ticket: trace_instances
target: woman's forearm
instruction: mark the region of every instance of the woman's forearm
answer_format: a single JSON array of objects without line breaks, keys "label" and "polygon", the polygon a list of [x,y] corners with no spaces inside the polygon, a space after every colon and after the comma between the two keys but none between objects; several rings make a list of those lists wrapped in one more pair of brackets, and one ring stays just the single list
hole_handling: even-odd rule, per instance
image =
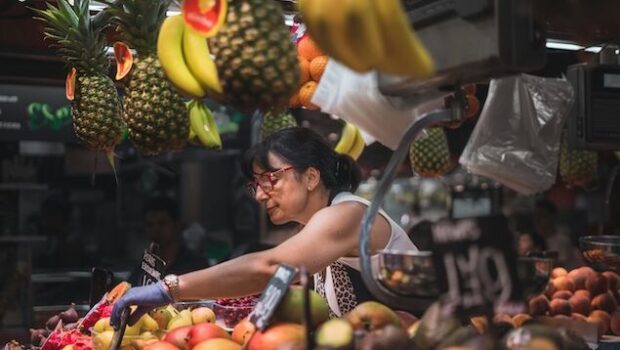
[{"label": "woman's forearm", "polygon": [[180,300],[213,299],[223,297],[235,297],[258,293],[264,289],[271,276],[277,268],[277,264],[268,261],[263,253],[255,253],[245,255],[209,268],[185,274],[179,277],[179,296]]}]

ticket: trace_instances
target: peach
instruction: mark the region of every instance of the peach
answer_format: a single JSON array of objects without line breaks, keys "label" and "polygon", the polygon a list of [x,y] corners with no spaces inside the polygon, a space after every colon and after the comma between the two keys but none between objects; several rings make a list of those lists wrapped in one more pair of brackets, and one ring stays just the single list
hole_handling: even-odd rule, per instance
[{"label": "peach", "polygon": [[516,328],[517,328],[521,327],[524,323],[529,321],[533,319],[532,318],[531,316],[527,314],[522,313],[514,316],[513,315],[512,322]]},{"label": "peach", "polygon": [[587,277],[585,284],[587,288],[593,296],[604,293],[609,289],[609,285],[607,279],[602,275],[598,274],[594,274]]},{"label": "peach", "polygon": [[562,276],[566,276],[568,273],[566,269],[562,267],[557,267],[553,269],[551,273],[551,278],[556,278]]},{"label": "peach", "polygon": [[611,331],[614,335],[620,335],[620,311],[614,311],[611,315],[610,323],[610,327]]},{"label": "peach", "polygon": [[562,299],[566,300],[570,299],[573,295],[573,293],[567,290],[559,290],[553,294],[552,299]]},{"label": "peach", "polygon": [[584,267],[577,268],[570,271],[567,276],[568,276],[572,279],[575,284],[576,289],[584,289],[585,287],[585,282],[588,276],[595,274],[597,273],[592,269],[588,267],[584,266]]},{"label": "peach", "polygon": [[601,273],[607,280],[609,285],[609,289],[613,291],[617,291],[620,287],[620,277],[617,273],[610,271],[606,271]]},{"label": "peach", "polygon": [[589,300],[591,300],[591,294],[588,290],[584,289],[579,289],[581,290],[576,290],[573,295],[576,296],[584,297],[588,299]]},{"label": "peach", "polygon": [[613,296],[610,292],[605,292],[607,293],[600,294],[594,297],[591,302],[591,308],[595,310],[602,310],[611,313],[616,310],[617,306],[617,302]]},{"label": "peach", "polygon": [[545,315],[549,311],[550,305],[549,301],[546,296],[541,294],[530,299],[528,303],[529,313],[535,316],[541,315]]},{"label": "peach", "polygon": [[610,315],[606,312],[601,310],[594,310],[587,319],[588,322],[592,322],[598,324],[598,333],[600,337],[606,333],[609,329],[611,319]]},{"label": "peach", "polygon": [[569,316],[572,312],[571,305],[568,300],[559,299],[555,299],[550,302],[549,306],[550,314],[553,315],[565,315]]},{"label": "peach", "polygon": [[563,290],[567,290],[573,292],[575,289],[575,284],[571,278],[567,276],[562,276],[555,278],[552,280],[552,284],[555,289],[559,291]]},{"label": "peach", "polygon": [[573,313],[572,312],[571,317],[573,320],[586,322],[587,321],[587,317],[582,314],[578,313]]},{"label": "peach", "polygon": [[578,313],[584,315],[588,315],[590,311],[591,307],[589,299],[583,296],[577,295],[573,295],[569,300],[570,305],[571,303],[572,312],[574,313]]}]

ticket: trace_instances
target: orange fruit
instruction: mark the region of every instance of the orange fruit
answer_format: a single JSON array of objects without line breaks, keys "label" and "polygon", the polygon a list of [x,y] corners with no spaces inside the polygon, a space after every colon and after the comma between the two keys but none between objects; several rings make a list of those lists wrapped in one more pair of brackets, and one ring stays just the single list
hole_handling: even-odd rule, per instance
[{"label": "orange fruit", "polygon": [[313,81],[308,81],[300,88],[299,95],[299,99],[301,103],[305,108],[313,110],[320,108],[317,106],[310,102],[317,87],[317,83]]},{"label": "orange fruit", "polygon": [[468,118],[472,118],[476,116],[479,113],[480,109],[480,103],[477,97],[473,95],[466,95],[467,102],[467,106],[465,110],[465,117]]},{"label": "orange fruit", "polygon": [[300,102],[299,92],[295,92],[295,93],[289,100],[289,107],[293,108],[302,106],[301,105],[301,100]]},{"label": "orange fruit", "polygon": [[298,54],[303,57],[307,59],[308,61],[312,61],[315,57],[320,56],[324,54],[310,37],[306,35],[298,42],[297,46]]},{"label": "orange fruit", "polygon": [[302,85],[306,82],[310,80],[310,74],[309,69],[310,65],[309,61],[305,58],[301,56],[298,56],[299,65],[300,69],[300,81],[299,85],[301,86]]},{"label": "orange fruit", "polygon": [[310,75],[312,79],[318,82],[320,79],[325,69],[326,65],[328,61],[328,56],[324,55],[322,55],[315,58],[310,62],[309,71]]}]

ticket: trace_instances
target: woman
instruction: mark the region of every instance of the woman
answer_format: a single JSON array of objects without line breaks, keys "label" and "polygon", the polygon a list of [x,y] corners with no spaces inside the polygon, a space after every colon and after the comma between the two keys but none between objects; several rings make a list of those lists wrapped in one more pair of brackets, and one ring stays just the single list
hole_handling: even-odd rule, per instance
[{"label": "woman", "polygon": [[[167,276],[162,283],[132,289],[115,304],[111,324],[118,327],[121,310],[130,305],[140,305],[130,319],[130,323],[153,307],[179,300],[206,299],[242,296],[261,292],[280,263],[296,266],[304,265],[309,272],[315,274],[315,288],[327,301],[333,314],[339,316],[352,309],[357,303],[372,298],[362,282],[358,255],[358,245],[362,218],[368,204],[366,200],[353,195],[360,181],[360,170],[354,160],[347,156],[337,154],[321,136],[306,128],[289,128],[276,132],[247,152],[244,161],[244,170],[252,180],[249,184],[250,193],[264,206],[271,221],[276,225],[293,221],[303,225],[303,229],[292,237],[272,249],[245,255],[209,268],[178,276]],[[416,249],[403,230],[382,211],[377,217],[370,232],[373,252],[385,248],[407,250]]]}]

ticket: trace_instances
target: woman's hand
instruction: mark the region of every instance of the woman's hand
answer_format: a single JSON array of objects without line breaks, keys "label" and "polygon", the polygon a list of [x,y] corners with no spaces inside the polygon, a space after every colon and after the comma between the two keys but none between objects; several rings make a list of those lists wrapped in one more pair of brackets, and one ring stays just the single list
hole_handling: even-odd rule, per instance
[{"label": "woman's hand", "polygon": [[113,310],[111,315],[110,322],[114,329],[118,329],[120,325],[120,318],[124,309],[130,306],[134,305],[138,306],[131,315],[128,324],[131,325],[135,324],[143,315],[155,307],[168,304],[174,302],[171,296],[164,286],[162,282],[158,282],[153,284],[145,286],[132,288],[118,300],[114,304]]}]

